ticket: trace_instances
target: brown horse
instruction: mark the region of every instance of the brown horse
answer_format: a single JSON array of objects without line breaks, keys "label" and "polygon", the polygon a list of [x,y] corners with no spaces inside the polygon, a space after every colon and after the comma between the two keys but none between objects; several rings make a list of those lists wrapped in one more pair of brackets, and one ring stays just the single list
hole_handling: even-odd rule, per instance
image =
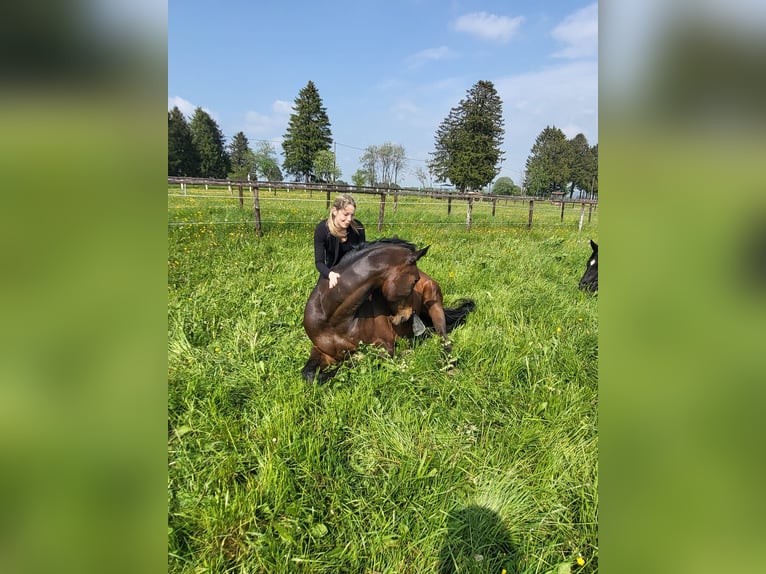
[{"label": "brown horse", "polygon": [[334,269],[342,275],[337,286],[330,290],[328,280],[320,278],[309,298],[304,311],[304,328],[312,343],[310,356],[302,371],[302,378],[309,383],[313,382],[318,368],[320,382],[331,378],[341,361],[362,343],[380,346],[393,356],[397,337],[413,337],[413,311],[422,317],[425,326],[433,328],[443,339],[446,351],[451,347],[446,333],[459,324],[475,306],[472,300],[463,300],[457,307],[444,309],[440,287],[432,278],[418,269],[415,263],[428,251],[428,247],[419,250],[411,243],[392,237],[365,244],[347,254]]},{"label": "brown horse", "polygon": [[[445,352],[451,352],[452,344],[448,337],[448,333],[457,326],[463,323],[467,315],[475,309],[475,302],[470,299],[462,299],[456,302],[454,306],[449,308],[444,308],[442,292],[438,283],[423,271],[419,271],[420,278],[413,289],[411,306],[413,311],[413,315],[417,315],[421,320],[426,328],[433,329],[441,338]],[[415,333],[412,319],[397,326],[397,334],[402,337],[412,337]]]}]

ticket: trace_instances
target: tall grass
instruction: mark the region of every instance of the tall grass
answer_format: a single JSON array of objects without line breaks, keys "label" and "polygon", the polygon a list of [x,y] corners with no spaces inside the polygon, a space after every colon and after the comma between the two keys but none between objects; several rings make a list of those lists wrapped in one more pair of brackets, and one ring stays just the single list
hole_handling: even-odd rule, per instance
[{"label": "tall grass", "polygon": [[324,198],[262,194],[264,237],[255,237],[250,212],[224,193],[220,198],[169,196],[168,259],[168,553],[170,572],[473,572],[544,573],[561,567],[595,573],[598,565],[597,518],[597,298],[578,292],[577,283],[590,252],[588,238],[596,238],[596,218],[579,233],[576,216],[568,212],[563,226],[553,206],[527,231],[525,214],[475,205],[471,232],[465,230],[465,207],[455,204],[449,217],[444,204],[401,197],[395,213],[388,203],[384,230],[376,231],[378,203],[359,196],[358,216],[366,223],[368,239],[395,234],[431,249],[419,266],[441,284],[447,305],[461,297],[474,298],[478,307],[452,335],[453,353],[446,358],[436,337],[400,342],[392,359],[366,346],[325,385],[307,386],[299,376],[311,345],[302,328],[302,310],[316,279],[311,240],[314,224],[326,214]]}]

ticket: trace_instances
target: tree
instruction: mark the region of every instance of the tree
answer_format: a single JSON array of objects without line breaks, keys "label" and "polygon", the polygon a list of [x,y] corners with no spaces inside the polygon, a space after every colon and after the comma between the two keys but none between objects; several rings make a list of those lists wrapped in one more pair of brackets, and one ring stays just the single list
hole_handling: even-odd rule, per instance
[{"label": "tree", "polygon": [[334,182],[341,177],[342,173],[340,169],[336,164],[336,158],[334,153],[328,150],[321,150],[315,155],[313,172],[317,180],[321,182]]},{"label": "tree", "polygon": [[273,145],[267,141],[259,141],[256,145],[253,153],[254,159],[254,169],[256,180],[260,174],[265,181],[282,181],[283,177],[282,172],[278,164],[277,153]]},{"label": "tree", "polygon": [[504,154],[500,149],[504,136],[504,123],[502,115],[502,103],[492,83],[488,81],[479,81],[469,90],[466,98],[453,108],[437,130],[435,137],[435,147],[429,167],[439,183],[449,181],[462,192],[469,190],[479,190],[492,181],[499,172],[499,166]]},{"label": "tree", "polygon": [[357,187],[362,187],[366,185],[370,178],[370,174],[365,170],[360,168],[352,175],[352,180],[353,184]]},{"label": "tree", "polygon": [[504,176],[497,179],[492,188],[492,193],[496,195],[521,195],[521,188],[513,183],[512,178]]},{"label": "tree", "polygon": [[569,141],[570,151],[570,197],[574,197],[575,187],[584,192],[590,189],[594,173],[593,157],[591,149],[585,136],[579,132],[573,139]]},{"label": "tree", "polygon": [[243,131],[239,131],[233,138],[229,146],[229,154],[231,167],[231,171],[228,176],[230,179],[239,180],[245,180],[254,170],[254,155],[249,146],[249,142]]},{"label": "tree", "polygon": [[570,179],[571,149],[565,135],[559,128],[547,126],[538,136],[526,162],[526,174],[525,187],[529,195],[548,196],[554,191],[564,192]]},{"label": "tree", "polygon": [[598,144],[596,144],[590,148],[591,158],[591,169],[592,169],[590,186],[589,184],[588,188],[588,197],[592,198],[598,195]]},{"label": "tree", "polygon": [[369,145],[365,150],[363,154],[360,158],[360,162],[363,166],[356,173],[364,173],[366,177],[365,183],[370,186],[374,186],[377,182],[378,154],[379,156],[378,146],[374,145]]},{"label": "tree", "polygon": [[413,173],[420,183],[422,188],[425,188],[428,182],[429,176],[425,169],[421,166],[418,166],[413,172]]},{"label": "tree", "polygon": [[224,145],[225,137],[217,124],[207,112],[198,107],[195,111],[191,121],[190,127],[194,144],[199,154],[200,160],[199,176],[209,178],[225,178],[230,170],[230,161]]},{"label": "tree", "polygon": [[330,150],[332,139],[329,119],[314,82],[310,81],[300,92],[294,101],[293,112],[290,117],[287,130],[282,143],[284,155],[283,169],[297,179],[301,178],[308,183],[314,177],[313,170],[316,153],[322,150]]},{"label": "tree", "polygon": [[194,145],[189,125],[179,108],[175,106],[168,114],[168,176],[185,176],[194,177],[199,175],[199,155]]},{"label": "tree", "polygon": [[370,186],[379,185],[384,185],[388,187],[392,187],[398,185],[398,175],[405,170],[406,165],[405,150],[400,144],[395,144],[387,142],[381,145],[371,145],[366,148],[363,154],[360,158],[360,162],[364,171],[370,176],[368,182]]}]

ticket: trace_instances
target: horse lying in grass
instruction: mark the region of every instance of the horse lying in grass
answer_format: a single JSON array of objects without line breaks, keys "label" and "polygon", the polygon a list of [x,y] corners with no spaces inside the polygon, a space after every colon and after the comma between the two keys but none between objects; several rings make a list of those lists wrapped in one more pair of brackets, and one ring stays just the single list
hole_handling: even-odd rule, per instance
[{"label": "horse lying in grass", "polygon": [[587,262],[585,271],[579,282],[579,288],[585,291],[593,292],[597,292],[598,288],[598,245],[592,240],[590,240],[592,251],[592,253]]},{"label": "horse lying in grass", "polygon": [[320,278],[305,305],[303,326],[312,344],[309,358],[302,370],[302,377],[308,383],[312,383],[317,375],[321,383],[334,375],[340,363],[362,343],[379,346],[393,357],[397,338],[413,336],[413,312],[423,315],[424,323],[431,327],[442,337],[446,349],[451,348],[447,334],[454,327],[458,325],[475,306],[471,300],[463,300],[456,308],[444,309],[440,288],[434,280],[417,268],[417,261],[427,253],[429,246],[419,250],[414,244],[395,238],[365,243],[348,253],[334,269],[341,275],[341,281],[330,290],[328,280]]}]

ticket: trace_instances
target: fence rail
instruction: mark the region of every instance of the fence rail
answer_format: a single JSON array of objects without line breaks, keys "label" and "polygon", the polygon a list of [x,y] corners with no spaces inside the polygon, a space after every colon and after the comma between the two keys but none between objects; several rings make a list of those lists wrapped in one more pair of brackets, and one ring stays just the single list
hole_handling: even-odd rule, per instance
[{"label": "fence rail", "polygon": [[438,190],[394,189],[386,187],[354,186],[330,184],[284,182],[240,181],[202,178],[168,177],[168,185],[179,185],[182,192],[187,195],[187,186],[203,186],[207,189],[214,188],[227,188],[230,193],[237,189],[240,208],[244,208],[244,191],[246,187],[252,195],[254,228],[259,238],[263,235],[261,218],[260,191],[295,190],[314,192],[324,192],[326,196],[326,209],[329,210],[333,194],[348,193],[379,196],[378,232],[382,231],[384,223],[387,198],[392,198],[395,211],[400,197],[425,197],[446,202],[447,215],[451,214],[453,201],[466,203],[466,229],[471,230],[473,206],[477,203],[491,203],[492,209],[491,214],[494,218],[498,202],[528,203],[528,213],[527,228],[532,229],[534,219],[535,203],[545,203],[560,204],[560,221],[564,221],[565,207],[580,205],[578,230],[582,230],[587,205],[587,222],[591,222],[592,213],[599,203],[595,199],[554,199],[529,196],[514,196],[483,194],[472,192],[463,193]]}]

